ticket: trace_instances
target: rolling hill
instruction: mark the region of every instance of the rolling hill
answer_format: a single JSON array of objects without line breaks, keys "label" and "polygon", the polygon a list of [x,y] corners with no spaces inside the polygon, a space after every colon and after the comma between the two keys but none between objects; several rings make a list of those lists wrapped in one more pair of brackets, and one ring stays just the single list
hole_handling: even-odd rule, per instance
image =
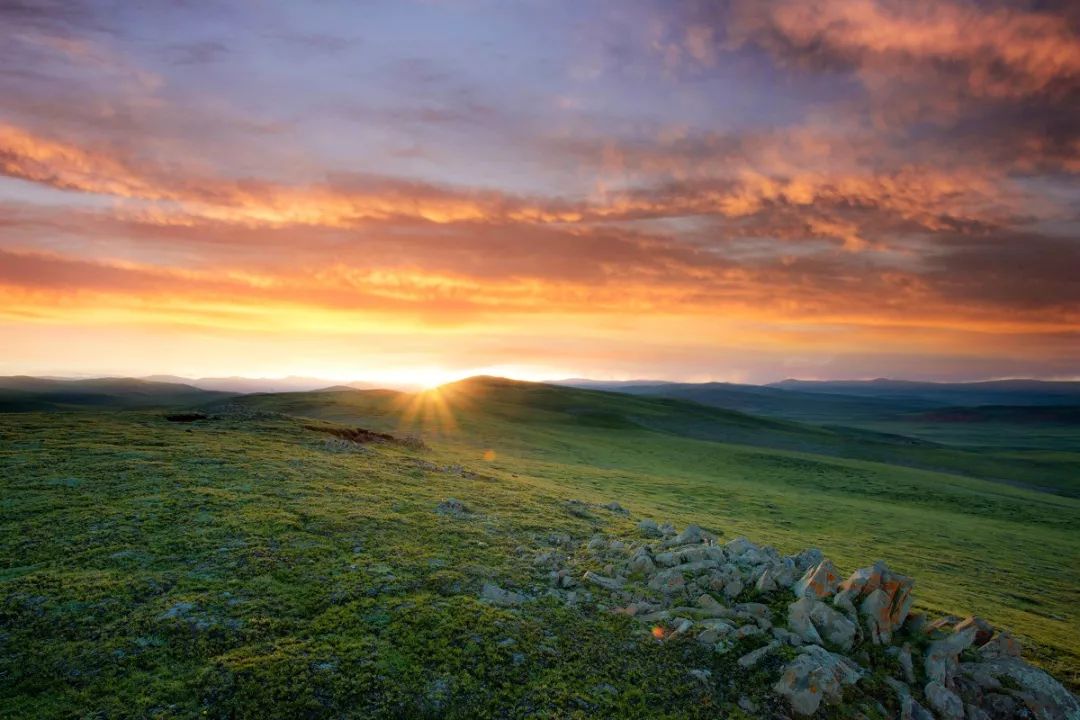
[{"label": "rolling hill", "polygon": [[0,377],[0,412],[23,412],[74,409],[80,408],[123,409],[184,406],[201,404],[230,397],[230,393],[210,391],[183,384],[151,381],[129,378],[108,378],[71,380],[49,379],[24,376]]},{"label": "rolling hill", "polygon": [[[671,400],[479,378],[418,395],[350,390],[246,396],[201,405],[205,419],[174,424],[161,411],[12,413],[0,415],[0,470],[6,522],[0,527],[1,714],[14,717],[440,717],[647,717],[659,706],[674,717],[739,717],[740,694],[765,703],[783,656],[748,671],[731,655],[710,654],[692,639],[658,643],[609,606],[552,586],[548,563],[553,556],[603,574],[589,546],[597,536],[640,544],[639,519],[698,525],[727,543],[743,536],[790,554],[816,546],[846,574],[879,559],[917,580],[917,609],[932,615],[974,613],[1018,633],[1027,656],[1075,687],[1080,683],[1080,622],[1073,596],[1080,579],[1080,500],[979,479],[790,448],[854,444],[850,434]],[[769,598],[748,587],[736,601],[766,601],[785,613],[791,595]],[[865,705],[830,707],[831,717],[857,717]],[[423,443],[382,442],[378,433],[421,436]],[[722,682],[703,685],[689,671],[706,670]]]}]

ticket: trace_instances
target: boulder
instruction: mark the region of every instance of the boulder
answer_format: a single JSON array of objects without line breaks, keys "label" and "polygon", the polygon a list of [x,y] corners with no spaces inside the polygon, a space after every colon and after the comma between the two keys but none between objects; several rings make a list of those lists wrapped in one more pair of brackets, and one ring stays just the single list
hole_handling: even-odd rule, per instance
[{"label": "boulder", "polygon": [[684,545],[697,544],[713,540],[714,536],[704,531],[697,525],[691,524],[685,530],[674,537],[669,538],[662,543],[662,547],[675,547]]},{"label": "boulder", "polygon": [[841,613],[809,595],[805,595],[788,606],[788,627],[805,642],[823,645],[825,641],[838,646],[845,650],[850,650],[854,643],[857,630],[857,626]]},{"label": "boulder", "polygon": [[819,645],[823,645],[823,640],[814,625],[811,616],[814,605],[817,601],[810,596],[804,596],[788,606],[788,628],[804,642]]},{"label": "boulder", "polygon": [[976,630],[975,628],[969,628],[964,631],[956,633],[933,643],[927,649],[924,664],[927,677],[931,682],[936,682],[949,687],[958,667],[958,655],[972,644]]},{"label": "boulder", "polygon": [[832,653],[817,645],[803,647],[798,656],[785,667],[781,677],[773,686],[773,691],[787,699],[796,714],[806,716],[813,715],[818,709],[822,701],[839,702],[844,687],[855,683],[864,675],[859,667],[846,657]]},{"label": "boulder", "polygon": [[1037,720],[1080,720],[1080,701],[1050,675],[1015,657],[1002,657],[988,660],[980,664],[983,671],[997,679],[1008,678],[1009,684],[1020,687],[1020,692],[1014,692],[1014,696],[1022,702],[1031,716]]},{"label": "boulder", "polygon": [[637,526],[640,534],[645,537],[650,538],[658,538],[663,536],[661,530],[655,521],[650,519],[642,519]]},{"label": "boulder", "polygon": [[924,694],[928,703],[941,720],[964,720],[965,714],[964,703],[960,697],[941,683],[936,681],[931,681],[924,687]]},{"label": "boulder", "polygon": [[816,601],[811,609],[810,616],[813,623],[822,638],[832,644],[838,646],[846,651],[851,649],[854,643],[857,631],[857,626],[843,614],[831,608],[823,602]]},{"label": "boulder", "polygon": [[801,579],[794,585],[793,590],[796,596],[800,597],[809,594],[816,598],[825,597],[834,593],[839,583],[839,575],[834,565],[828,559],[824,559],[812,568],[808,569]]},{"label": "boulder", "polygon": [[857,604],[859,614],[864,621],[870,637],[875,644],[890,644],[893,633],[903,625],[909,613],[914,600],[912,593],[914,582],[910,577],[891,572],[884,563],[879,562],[870,567],[857,570],[841,584],[833,602],[851,615]]},{"label": "boulder", "polygon": [[985,644],[994,636],[994,630],[993,626],[983,619],[976,616],[970,616],[955,626],[955,631],[961,631],[965,630],[969,627],[976,627],[976,632],[973,643],[977,647]]},{"label": "boulder", "polygon": [[983,657],[988,659],[1010,657],[1020,657],[1022,650],[1020,642],[1007,632],[1001,632],[979,647],[979,652]]},{"label": "boulder", "polygon": [[750,668],[755,666],[767,655],[780,647],[781,643],[777,640],[773,640],[768,644],[744,655],[737,660],[739,666],[745,668]]},{"label": "boulder", "polygon": [[799,572],[803,572],[819,564],[825,559],[821,550],[815,548],[811,548],[803,551],[793,558],[794,566]]}]

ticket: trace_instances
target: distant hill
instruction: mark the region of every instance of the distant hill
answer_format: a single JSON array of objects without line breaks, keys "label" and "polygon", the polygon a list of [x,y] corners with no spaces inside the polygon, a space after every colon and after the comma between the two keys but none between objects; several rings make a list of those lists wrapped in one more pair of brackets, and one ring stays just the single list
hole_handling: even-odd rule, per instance
[{"label": "distant hill", "polygon": [[805,422],[822,423],[849,423],[859,420],[879,419],[938,407],[939,403],[919,398],[879,398],[855,395],[831,394],[804,392],[777,387],[714,382],[706,383],[591,383],[578,385],[575,380],[560,384],[616,391],[629,394],[676,398],[748,413]]},{"label": "distant hill", "polygon": [[0,377],[0,412],[52,411],[85,408],[112,409],[161,408],[199,405],[231,397],[229,393],[209,391],[179,383],[157,382],[131,378],[106,378],[83,380],[62,380],[20,376]]},{"label": "distant hill", "polygon": [[380,386],[371,383],[353,382],[342,384],[337,381],[321,378],[294,376],[279,378],[252,378],[239,376],[190,378],[168,375],[153,375],[141,379],[159,382],[186,384],[199,389],[233,393],[286,392],[304,392],[324,389],[330,387],[349,387],[363,389],[372,389]]},{"label": "distant hill", "polygon": [[505,442],[509,432],[536,446],[548,443],[551,432],[597,432],[625,438],[657,433],[690,439],[865,460],[954,473],[1069,494],[1080,494],[1071,457],[1062,460],[1017,458],[963,447],[941,445],[925,434],[918,437],[867,426],[816,425],[748,414],[681,399],[577,388],[488,377],[475,377],[442,386],[433,398],[397,392],[352,390],[250,395],[236,398],[234,403],[254,409],[356,425],[385,432],[419,432],[426,437],[448,431]]},{"label": "distant hill", "polygon": [[788,379],[766,387],[806,393],[838,394],[904,401],[916,400],[946,405],[969,406],[990,405],[1080,405],[1080,381],[1046,381],[1022,379],[963,383],[943,383],[882,379],[863,381],[811,381]]}]

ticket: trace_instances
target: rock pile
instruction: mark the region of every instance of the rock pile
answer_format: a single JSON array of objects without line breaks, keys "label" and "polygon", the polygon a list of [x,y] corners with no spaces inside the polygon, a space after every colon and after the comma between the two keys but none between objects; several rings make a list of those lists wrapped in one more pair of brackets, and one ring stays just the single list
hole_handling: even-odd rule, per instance
[{"label": "rock pile", "polygon": [[[715,536],[692,524],[679,533],[673,526],[643,519],[638,526],[641,540],[629,541],[597,535],[575,550],[566,536],[551,539],[555,549],[539,551],[534,562],[549,569],[550,591],[573,603],[584,597],[637,620],[659,642],[697,641],[719,654],[738,655],[737,666],[749,672],[774,667],[769,690],[799,716],[812,716],[825,704],[835,704],[852,695],[871,699],[881,716],[912,720],[1005,720],[1013,717],[1040,720],[1080,720],[1080,702],[1048,674],[1022,661],[1018,641],[979,618],[950,618],[933,622],[912,611],[914,581],[880,563],[857,570],[846,578],[816,549],[789,556],[740,538],[720,545]],[[502,605],[508,601],[489,587],[484,592]]]}]

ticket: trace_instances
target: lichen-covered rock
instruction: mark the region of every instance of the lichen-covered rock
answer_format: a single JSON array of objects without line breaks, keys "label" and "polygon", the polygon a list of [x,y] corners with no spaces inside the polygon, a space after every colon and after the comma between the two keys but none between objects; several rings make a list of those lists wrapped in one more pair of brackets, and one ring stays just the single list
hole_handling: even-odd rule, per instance
[{"label": "lichen-covered rock", "polygon": [[965,630],[969,627],[976,627],[976,633],[974,637],[973,644],[977,647],[981,646],[988,642],[994,635],[994,629],[992,625],[980,617],[974,616],[969,616],[954,627],[957,632]]},{"label": "lichen-covered rock", "polygon": [[1008,632],[1001,632],[979,647],[979,653],[985,658],[989,659],[1007,657],[1020,657],[1022,650],[1020,642]]},{"label": "lichen-covered rock", "polygon": [[625,579],[616,577],[607,577],[588,571],[584,576],[585,581],[605,589],[613,591],[622,589],[625,584]]},{"label": "lichen-covered rock", "polygon": [[699,526],[691,524],[680,533],[674,537],[669,538],[662,543],[662,546],[666,548],[706,542],[715,539],[712,535],[702,530]]},{"label": "lichen-covered rock", "polygon": [[830,702],[839,702],[844,686],[855,684],[864,674],[854,662],[843,656],[832,653],[817,645],[810,645],[803,648],[798,656],[784,668],[781,678],[773,686],[774,692],[786,698],[796,714],[807,716],[814,714],[823,700]]},{"label": "lichen-covered rock", "polygon": [[858,613],[864,621],[870,637],[875,644],[890,644],[893,633],[904,624],[914,600],[912,592],[914,582],[912,578],[890,571],[884,563],[879,562],[870,567],[857,570],[841,584],[834,599],[834,604],[850,613],[858,605]]},{"label": "lichen-covered rock", "polygon": [[796,596],[800,597],[809,594],[816,598],[826,597],[834,593],[839,583],[839,574],[832,562],[825,558],[812,568],[808,569],[801,579],[794,585],[793,590]]}]

